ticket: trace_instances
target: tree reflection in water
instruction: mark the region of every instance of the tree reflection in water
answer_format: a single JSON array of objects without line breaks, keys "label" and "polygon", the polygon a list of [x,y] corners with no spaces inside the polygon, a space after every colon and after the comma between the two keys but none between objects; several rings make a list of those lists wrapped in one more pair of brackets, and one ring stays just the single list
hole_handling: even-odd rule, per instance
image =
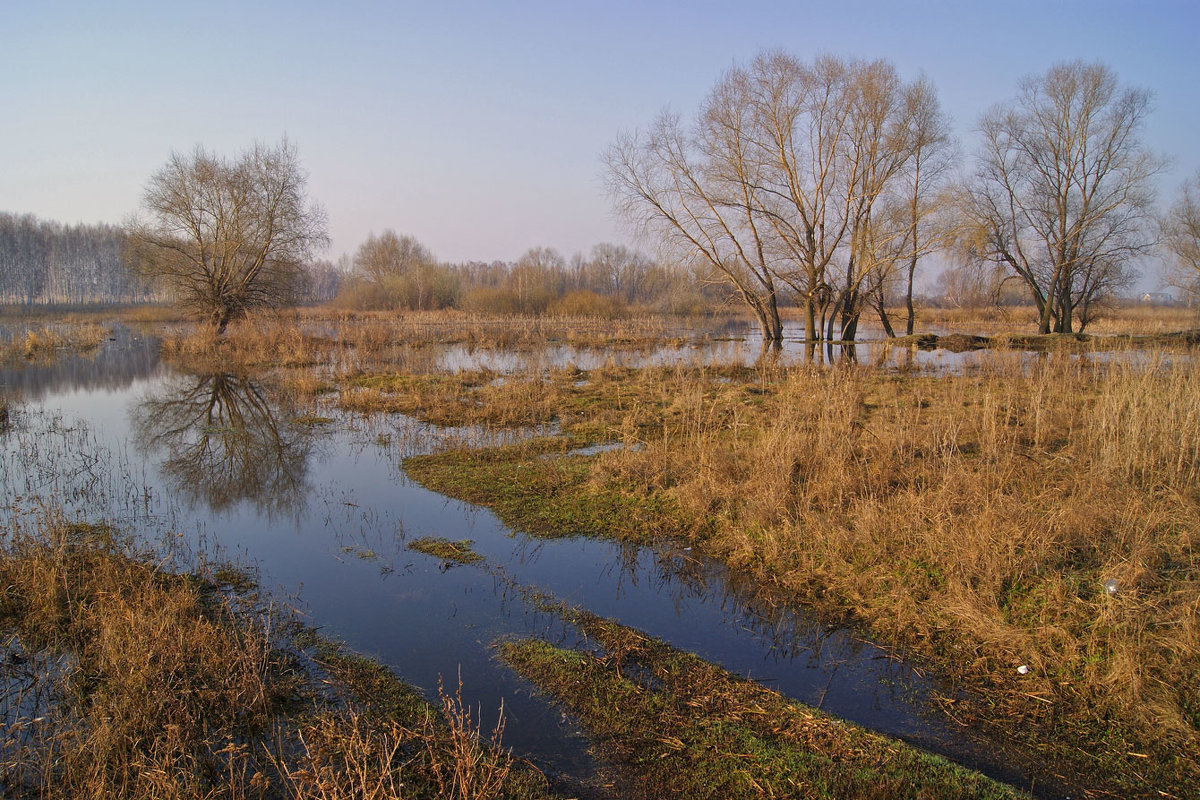
[{"label": "tree reflection in water", "polygon": [[261,386],[249,379],[224,373],[180,377],[144,399],[131,410],[135,441],[144,454],[163,453],[162,471],[178,493],[190,504],[205,503],[214,511],[223,511],[243,501],[250,501],[264,514],[297,512],[308,491],[308,459],[314,443],[309,428],[295,424],[288,408],[274,409]]}]

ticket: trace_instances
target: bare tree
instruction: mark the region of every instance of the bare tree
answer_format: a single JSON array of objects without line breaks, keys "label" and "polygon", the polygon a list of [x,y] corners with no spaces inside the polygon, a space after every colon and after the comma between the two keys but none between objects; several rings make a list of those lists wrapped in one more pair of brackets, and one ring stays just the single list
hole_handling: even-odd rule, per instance
[{"label": "bare tree", "polygon": [[1168,284],[1182,291],[1191,301],[1200,300],[1200,172],[1196,173],[1182,188],[1176,201],[1162,222],[1163,239],[1172,258],[1167,276]]},{"label": "bare tree", "polygon": [[645,135],[622,135],[605,155],[610,191],[621,213],[644,233],[657,234],[666,247],[686,263],[717,274],[730,284],[759,322],[764,342],[776,343],[782,340],[776,277],[768,262],[768,248],[763,236],[771,229],[759,225],[748,197],[753,178],[743,173],[748,167],[743,148],[745,141],[740,133],[748,107],[728,97],[740,89],[734,75],[710,99],[708,130],[689,136],[677,114],[663,113]]},{"label": "bare tree", "polygon": [[174,152],[166,165],[150,178],[143,201],[147,216],[131,225],[131,241],[137,264],[146,274],[164,282],[180,304],[204,317],[221,333],[230,322],[256,308],[275,307],[288,300],[309,256],[328,244],[324,211],[309,202],[305,194],[305,178],[295,148],[285,139],[272,148],[258,143],[232,161],[197,147],[189,157]]},{"label": "bare tree", "polygon": [[904,263],[904,280],[907,336],[914,334],[915,312],[913,299],[915,275],[920,259],[947,246],[953,237],[953,223],[950,213],[950,195],[944,187],[958,158],[957,144],[952,136],[950,118],[942,111],[934,88],[923,76],[910,89],[906,96],[908,122],[912,127],[912,153],[904,173],[901,194],[905,232],[898,252]]},{"label": "bare tree", "polygon": [[898,214],[888,212],[888,200],[895,202],[896,188],[905,165],[911,160],[916,149],[916,130],[908,117],[917,110],[905,98],[910,90],[902,84],[894,68],[884,61],[849,65],[849,114],[845,142],[845,165],[841,173],[847,184],[841,195],[845,198],[845,215],[849,238],[844,257],[844,276],[835,300],[835,310],[840,318],[840,328],[835,331],[836,318],[829,319],[828,338],[854,339],[859,318],[871,298],[877,298],[880,315],[890,336],[890,323],[883,309],[886,285],[892,279],[907,226],[898,223]]},{"label": "bare tree", "polygon": [[353,258],[352,279],[347,285],[343,301],[360,307],[377,308],[405,308],[419,310],[444,307],[451,304],[458,291],[456,279],[440,266],[431,251],[411,235],[398,235],[389,228],[377,236],[373,233],[360,245]]},{"label": "bare tree", "polygon": [[1153,180],[1163,162],[1144,148],[1137,137],[1151,104],[1148,91],[1118,86],[1117,76],[1105,65],[1073,62],[1054,66],[1044,75],[1024,79],[1015,101],[990,110],[979,123],[985,141],[977,159],[977,172],[964,193],[964,208],[971,226],[970,249],[977,260],[1003,264],[1027,289],[1039,312],[1038,332],[1070,332],[1087,324],[1097,303],[1130,278],[1130,262],[1152,247]]},{"label": "bare tree", "polygon": [[891,194],[919,146],[917,112],[932,104],[936,114],[936,98],[908,98],[919,89],[931,93],[928,83],[907,86],[887,62],[857,62],[826,56],[807,64],[783,52],[766,52],[747,66],[730,69],[710,94],[692,126],[686,128],[676,115],[664,114],[646,135],[622,137],[607,153],[608,178],[619,209],[643,229],[661,235],[684,256],[708,266],[730,284],[758,318],[766,341],[779,341],[782,332],[777,307],[782,292],[790,290],[805,309],[806,339],[854,337],[858,319],[882,274],[881,259],[886,251],[894,263],[897,242],[910,232],[912,225],[883,226],[878,205]]},{"label": "bare tree", "polygon": [[423,267],[433,265],[436,261],[432,253],[414,237],[407,235],[399,236],[389,228],[379,235],[370,234],[365,242],[359,246],[353,261],[355,271],[359,273],[372,282],[382,284],[388,279],[416,271]]}]

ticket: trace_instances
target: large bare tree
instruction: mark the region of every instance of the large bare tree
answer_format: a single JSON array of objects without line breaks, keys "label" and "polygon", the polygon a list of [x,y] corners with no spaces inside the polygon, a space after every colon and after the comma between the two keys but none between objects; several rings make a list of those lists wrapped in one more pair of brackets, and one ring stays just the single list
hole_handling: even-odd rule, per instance
[{"label": "large bare tree", "polygon": [[970,224],[972,253],[979,261],[999,263],[1024,284],[1038,310],[1038,332],[1072,332],[1085,326],[1094,314],[1096,304],[1130,279],[1132,262],[1153,245],[1153,180],[1163,164],[1137,138],[1151,106],[1148,91],[1121,86],[1112,70],[1101,64],[1072,62],[1056,65],[1043,75],[1023,79],[1016,100],[993,108],[980,121],[983,143],[977,159],[977,171],[962,197]]},{"label": "large bare tree", "polygon": [[1169,284],[1183,292],[1190,301],[1200,300],[1200,172],[1196,173],[1182,188],[1176,201],[1163,221],[1163,239],[1172,258],[1166,278]]},{"label": "large bare tree", "polygon": [[309,201],[305,193],[306,178],[294,147],[285,139],[275,146],[256,144],[232,161],[197,147],[190,156],[173,153],[167,163],[150,178],[143,199],[146,216],[131,225],[131,241],[137,264],[146,274],[162,281],[182,306],[206,318],[221,333],[229,322],[256,308],[275,307],[288,300],[301,275],[304,262],[328,244],[324,211]]},{"label": "large bare tree", "polygon": [[879,204],[894,192],[918,148],[917,110],[930,105],[909,97],[919,89],[930,92],[928,84],[904,84],[887,61],[859,62],[824,56],[807,63],[780,51],[763,52],[746,67],[734,67],[717,83],[691,125],[666,113],[644,134],[622,136],[607,152],[608,179],[619,209],[643,230],[658,234],[684,255],[703,264],[730,284],[759,321],[765,340],[777,342],[783,334],[777,307],[782,293],[790,291],[805,310],[806,339],[851,338],[881,270],[881,255],[910,231],[912,225],[884,226]]},{"label": "large bare tree", "polygon": [[782,326],[778,309],[778,287],[764,235],[770,231],[756,216],[749,201],[750,187],[757,178],[744,172],[755,167],[745,158],[740,118],[721,119],[723,110],[739,116],[750,110],[738,102],[726,103],[724,94],[738,89],[720,86],[709,104],[707,129],[688,132],[678,115],[664,112],[646,134],[623,134],[605,155],[610,189],[620,212],[643,232],[655,234],[680,259],[727,282],[756,317],[766,344],[782,340]]},{"label": "large bare tree", "polygon": [[905,306],[905,333],[912,336],[915,325],[914,286],[918,264],[922,258],[948,246],[955,230],[954,216],[951,212],[951,195],[945,188],[958,157],[957,144],[952,135],[950,119],[942,110],[934,86],[923,76],[907,88],[904,98],[904,117],[911,149],[906,163],[882,215],[884,234],[873,234],[871,241],[876,250],[877,272],[874,300],[884,326],[891,336],[892,328],[885,306],[889,284],[902,284]]}]

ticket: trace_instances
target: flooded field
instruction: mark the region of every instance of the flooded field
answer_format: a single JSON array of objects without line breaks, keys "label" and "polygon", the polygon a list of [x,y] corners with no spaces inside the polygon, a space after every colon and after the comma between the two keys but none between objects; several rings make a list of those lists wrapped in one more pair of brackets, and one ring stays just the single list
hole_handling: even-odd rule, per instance
[{"label": "flooded field", "polygon": [[[920,745],[1020,785],[1022,772],[929,707],[933,686],[925,676],[848,630],[825,627],[686,549],[666,544],[642,547],[589,538],[535,540],[508,530],[490,513],[441,496],[407,481],[399,464],[406,455],[439,450],[449,440],[482,433],[436,429],[399,415],[356,416],[329,407],[302,414],[251,377],[179,374],[158,359],[155,341],[119,328],[96,356],[0,371],[0,382],[24,398],[12,430],[0,438],[0,492],[6,517],[29,515],[58,502],[72,519],[108,522],[183,553],[253,565],[275,597],[299,607],[322,632],[379,661],[431,696],[440,679],[449,684],[461,675],[466,700],[490,715],[503,703],[507,720],[505,743],[548,770],[586,780],[596,767],[579,728],[499,661],[494,647],[507,638],[532,635],[574,645],[581,634],[529,598],[546,595],[636,628],[825,711]],[[408,542],[430,536],[469,541],[484,561],[462,566],[410,550]],[[506,358],[586,361],[581,351],[495,357],[451,347],[442,356],[447,369],[481,365],[503,372]],[[752,358],[754,342],[714,342],[705,359]],[[658,352],[638,357],[654,361],[668,356]]]}]

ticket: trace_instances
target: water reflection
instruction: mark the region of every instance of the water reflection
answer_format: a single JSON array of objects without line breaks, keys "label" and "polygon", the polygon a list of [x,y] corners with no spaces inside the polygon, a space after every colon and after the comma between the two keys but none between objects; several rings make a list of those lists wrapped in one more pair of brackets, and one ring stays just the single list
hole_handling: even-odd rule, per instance
[{"label": "water reflection", "polygon": [[159,341],[153,337],[142,335],[123,325],[117,324],[113,327],[112,338],[93,352],[63,354],[51,363],[25,362],[0,365],[0,389],[31,402],[51,394],[71,391],[92,390],[118,391],[128,387],[138,380],[155,373],[160,367]]},{"label": "water reflection", "polygon": [[291,408],[273,407],[262,386],[249,378],[227,374],[182,376],[164,383],[130,410],[135,443],[145,455],[162,454],[161,470],[177,493],[193,506],[200,502],[219,512],[247,500],[264,514],[289,513],[302,506],[309,489],[308,462],[314,443],[310,427],[296,423]]}]

